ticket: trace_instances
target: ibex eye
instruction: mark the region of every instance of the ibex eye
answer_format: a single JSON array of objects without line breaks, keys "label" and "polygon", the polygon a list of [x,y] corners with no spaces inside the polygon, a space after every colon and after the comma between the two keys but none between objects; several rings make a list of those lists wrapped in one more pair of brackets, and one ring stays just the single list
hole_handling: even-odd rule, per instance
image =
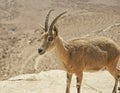
[{"label": "ibex eye", "polygon": [[48,37],[48,41],[52,41],[53,39],[53,37]]}]

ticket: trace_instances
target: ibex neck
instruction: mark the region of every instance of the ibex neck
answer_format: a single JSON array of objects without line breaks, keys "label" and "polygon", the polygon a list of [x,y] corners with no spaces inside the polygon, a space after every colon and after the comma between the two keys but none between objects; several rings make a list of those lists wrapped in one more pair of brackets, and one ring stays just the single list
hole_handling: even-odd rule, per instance
[{"label": "ibex neck", "polygon": [[66,61],[67,63],[68,56],[68,52],[66,48],[65,47],[67,46],[67,42],[62,39],[61,37],[57,37],[56,40],[56,45],[55,43],[56,47],[56,51],[57,55],[61,61],[65,64],[67,64]]}]

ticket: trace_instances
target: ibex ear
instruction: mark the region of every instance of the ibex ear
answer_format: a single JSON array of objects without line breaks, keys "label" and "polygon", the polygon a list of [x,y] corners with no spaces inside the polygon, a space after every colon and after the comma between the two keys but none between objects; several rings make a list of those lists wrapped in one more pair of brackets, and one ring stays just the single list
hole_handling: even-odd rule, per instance
[{"label": "ibex ear", "polygon": [[53,32],[54,30],[54,35],[57,36],[58,36],[58,28],[55,26],[54,25]]}]

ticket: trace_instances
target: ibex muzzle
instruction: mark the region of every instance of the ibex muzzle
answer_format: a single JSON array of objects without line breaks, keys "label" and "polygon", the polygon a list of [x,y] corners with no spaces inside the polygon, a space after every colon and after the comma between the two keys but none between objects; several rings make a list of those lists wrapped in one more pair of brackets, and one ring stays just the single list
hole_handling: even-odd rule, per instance
[{"label": "ibex muzzle", "polygon": [[38,51],[39,54],[41,55],[45,53],[44,49],[43,48],[39,48]]}]

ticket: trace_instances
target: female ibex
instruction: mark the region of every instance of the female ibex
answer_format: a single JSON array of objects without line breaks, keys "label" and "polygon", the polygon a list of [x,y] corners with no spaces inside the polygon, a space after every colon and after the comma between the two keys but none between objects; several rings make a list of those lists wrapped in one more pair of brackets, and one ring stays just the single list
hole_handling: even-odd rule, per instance
[{"label": "female ibex", "polygon": [[73,74],[75,74],[77,78],[76,77],[77,82],[76,87],[77,85],[77,93],[80,93],[80,88],[83,75],[83,71],[97,71],[103,68],[106,68],[114,78],[115,80],[115,84],[112,93],[116,93],[117,91],[117,87],[119,79],[119,75],[117,71],[116,66],[118,62],[120,55],[120,49],[118,45],[112,40],[104,37],[100,37],[91,39],[85,38],[87,39],[75,39],[71,40],[68,42],[64,41],[58,34],[58,29],[55,25],[56,21],[64,14],[67,12],[64,12],[57,16],[53,21],[48,30],[48,22],[49,16],[52,10],[50,10],[46,18],[44,31],[45,30],[44,34],[42,35],[43,41],[41,48],[38,49],[39,54],[41,55],[50,50],[54,48],[58,57],[62,62],[67,72],[67,82],[66,93],[70,93],[70,86],[72,75]]}]

